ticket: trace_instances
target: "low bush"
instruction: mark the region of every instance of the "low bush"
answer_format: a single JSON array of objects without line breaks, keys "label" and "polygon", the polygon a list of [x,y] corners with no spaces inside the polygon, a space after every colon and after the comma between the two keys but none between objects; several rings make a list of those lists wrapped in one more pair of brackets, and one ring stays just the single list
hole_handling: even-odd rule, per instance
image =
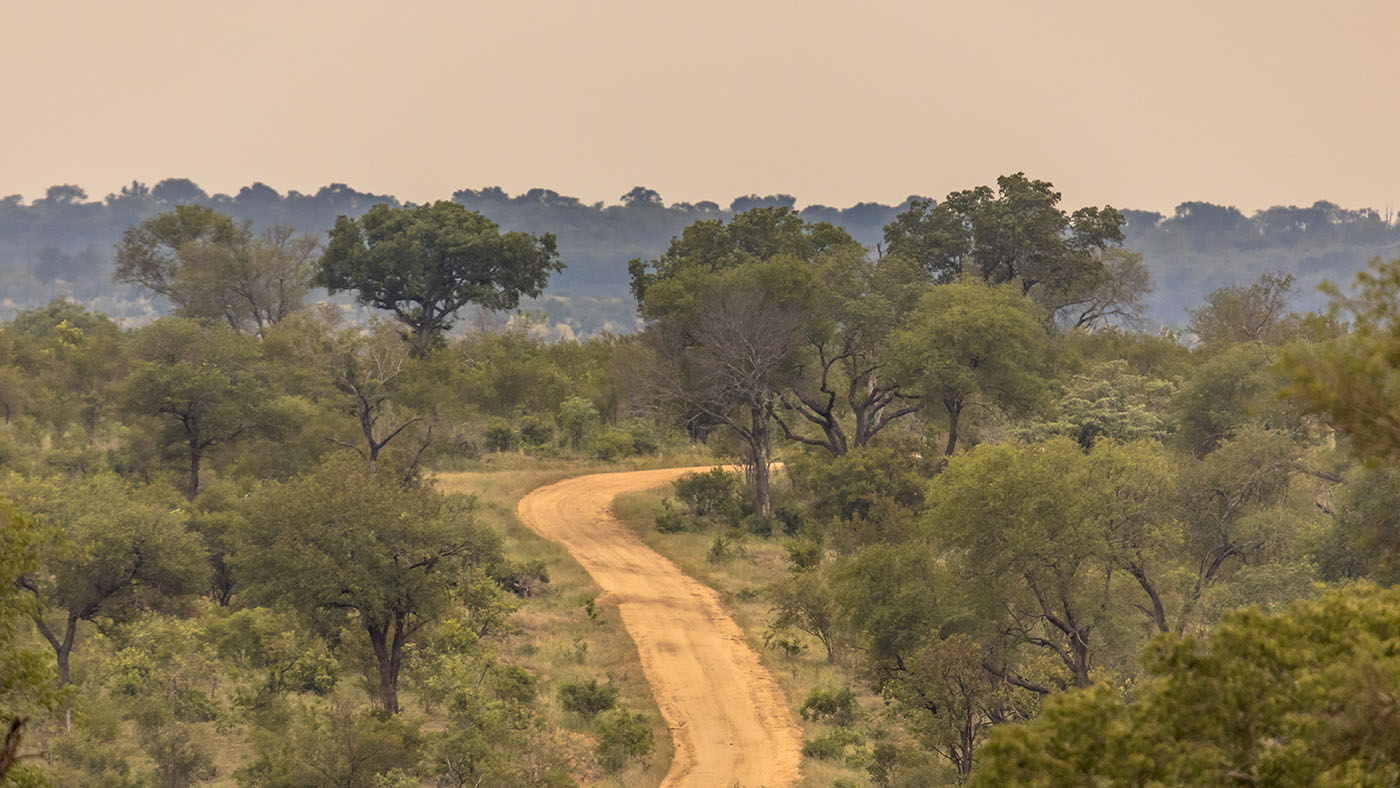
[{"label": "low bush", "polygon": [[645,716],[640,714],[632,715],[624,709],[619,708],[605,712],[598,717],[597,735],[598,743],[597,753],[600,765],[610,771],[619,771],[631,761],[646,758],[654,749],[653,734]]},{"label": "low bush", "polygon": [[740,486],[738,478],[719,467],[706,472],[685,474],[673,482],[677,500],[687,507],[688,512],[702,518],[723,511],[736,501]]},{"label": "low bush", "polygon": [[618,695],[617,689],[610,683],[599,684],[596,678],[583,682],[572,682],[562,685],[557,693],[562,709],[591,718],[615,707]]},{"label": "low bush", "polygon": [[809,693],[800,710],[801,716],[806,720],[819,720],[825,718],[837,725],[846,726],[854,722],[858,708],[855,697],[847,686],[833,689],[815,688]]}]

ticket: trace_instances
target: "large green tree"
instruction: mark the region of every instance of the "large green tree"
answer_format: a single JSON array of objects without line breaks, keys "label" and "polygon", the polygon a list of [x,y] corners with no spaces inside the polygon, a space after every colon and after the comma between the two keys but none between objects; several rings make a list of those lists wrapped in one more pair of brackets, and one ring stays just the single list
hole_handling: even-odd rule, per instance
[{"label": "large green tree", "polygon": [[115,281],[137,285],[148,292],[166,297],[182,316],[225,321],[232,328],[263,334],[267,328],[303,307],[314,271],[313,256],[319,244],[313,236],[298,236],[293,228],[279,225],[257,235],[249,222],[237,223],[233,218],[201,205],[180,205],[170,212],[159,214],[127,230],[117,247]]},{"label": "large green tree", "polygon": [[887,251],[917,260],[938,283],[955,282],[967,273],[994,284],[1016,282],[1026,293],[1034,293],[1051,312],[1095,299],[1110,271],[1105,265],[1101,253],[1123,242],[1123,216],[1110,206],[1081,208],[1069,214],[1059,207],[1061,196],[1049,182],[1029,179],[1022,172],[998,177],[996,191],[987,185],[949,194],[942,202],[916,199],[884,229]]},{"label": "large green tree", "polygon": [[492,310],[515,309],[521,297],[539,296],[550,274],[562,270],[553,234],[501,233],[496,223],[456,202],[440,201],[416,207],[398,208],[379,203],[357,219],[337,217],[315,280],[331,292],[354,291],[360,303],[391,312],[408,330],[410,343],[418,354],[424,354],[453,323],[455,313],[470,303]]},{"label": "large green tree", "polygon": [[1170,525],[1172,496],[1169,470],[1161,455],[1148,444],[1121,445],[1101,440],[1087,454],[1073,441],[1061,438],[1035,445],[988,444],[953,460],[932,485],[926,524],[931,540],[968,583],[981,583],[995,602],[987,608],[997,612],[986,623],[1011,642],[1043,649],[1060,661],[1071,685],[1088,686],[1096,669],[1113,664],[1134,650],[1111,635],[1140,609],[1159,631],[1167,626],[1152,554],[1167,543],[1162,532]]},{"label": "large green tree", "polygon": [[455,611],[468,591],[494,599],[492,588],[481,577],[500,557],[495,535],[477,524],[460,501],[450,500],[425,487],[403,484],[391,474],[372,474],[362,462],[349,462],[342,456],[291,482],[264,485],[248,502],[243,548],[237,558],[237,567],[253,600],[290,605],[329,635],[342,626],[357,626],[366,633],[377,669],[381,703],[388,712],[397,714],[399,678],[407,644],[427,623]]},{"label": "large green tree", "polygon": [[201,466],[206,453],[214,446],[229,443],[270,427],[276,420],[258,348],[251,339],[222,326],[180,318],[164,318],[140,330],[135,339],[136,356],[141,360],[125,383],[125,404],[130,411],[162,419],[167,444],[183,445],[188,472],[185,494],[192,501],[199,491]]},{"label": "large green tree", "polygon": [[830,322],[820,309],[813,309],[821,288],[818,261],[855,245],[845,232],[826,223],[806,223],[790,208],[762,207],[743,212],[727,223],[716,220],[693,223],[661,256],[651,261],[633,260],[629,265],[640,314],[648,320],[647,339],[653,350],[646,380],[656,398],[678,406],[693,424],[726,426],[743,443],[754,486],[756,511],[765,517],[771,510],[769,471],[774,417],[800,371],[800,351]]},{"label": "large green tree", "polygon": [[205,550],[198,535],[188,530],[180,515],[153,491],[134,489],[112,475],[102,475],[63,485],[52,481],[25,481],[12,477],[5,484],[10,495],[37,514],[41,536],[38,570],[22,577],[19,585],[31,593],[36,603],[33,616],[39,632],[55,651],[58,683],[64,685],[70,681],[70,657],[76,643],[78,623],[103,617],[119,619],[171,597],[203,591],[209,571]]},{"label": "large green tree", "polygon": [[[910,380],[888,363],[884,352],[889,340],[929,286],[920,268],[908,258],[894,256],[872,257],[858,244],[845,244],[819,257],[814,263],[818,283],[809,310],[821,319],[812,321],[798,360],[799,368],[776,416],[786,437],[842,456],[849,450],[867,447],[878,433],[901,418],[919,412],[923,405]],[[821,432],[811,435],[812,426]]]},{"label": "large green tree", "polygon": [[975,405],[993,406],[1014,412],[1028,408],[1042,397],[1046,384],[1040,372],[1049,349],[1048,338],[1036,307],[1013,286],[990,286],[971,280],[938,286],[925,293],[898,330],[889,337],[885,352],[894,375],[910,381],[907,390],[922,397],[926,408],[941,406],[946,416],[947,436],[945,455],[952,455],[958,446],[964,413]]}]

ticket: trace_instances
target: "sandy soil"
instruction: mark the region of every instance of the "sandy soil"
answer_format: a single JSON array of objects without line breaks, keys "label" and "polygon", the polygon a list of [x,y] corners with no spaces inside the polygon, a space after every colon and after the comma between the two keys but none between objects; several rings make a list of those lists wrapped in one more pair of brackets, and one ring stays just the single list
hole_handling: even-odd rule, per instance
[{"label": "sandy soil", "polygon": [[563,545],[605,591],[600,603],[617,605],[626,629],[636,643],[644,672],[672,734],[674,756],[662,788],[784,788],[799,778],[801,736],[777,684],[763,668],[713,590],[686,575],[610,516],[610,505],[617,494],[657,487],[699,467],[586,475],[542,487],[526,495],[518,505],[518,515],[534,531]]}]

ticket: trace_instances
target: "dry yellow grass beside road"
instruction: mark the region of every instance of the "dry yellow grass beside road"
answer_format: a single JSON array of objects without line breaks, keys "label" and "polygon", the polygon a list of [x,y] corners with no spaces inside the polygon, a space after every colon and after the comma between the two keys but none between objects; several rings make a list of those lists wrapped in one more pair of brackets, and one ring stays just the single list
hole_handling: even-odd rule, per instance
[{"label": "dry yellow grass beside road", "polygon": [[697,468],[679,468],[587,475],[535,489],[520,500],[517,511],[522,521],[541,535],[563,545],[605,592],[600,602],[617,605],[625,627],[637,645],[643,669],[671,732],[675,754],[662,788],[784,788],[799,779],[801,736],[778,686],[762,666],[713,590],[688,576],[643,543],[609,514],[615,495],[657,487]]}]

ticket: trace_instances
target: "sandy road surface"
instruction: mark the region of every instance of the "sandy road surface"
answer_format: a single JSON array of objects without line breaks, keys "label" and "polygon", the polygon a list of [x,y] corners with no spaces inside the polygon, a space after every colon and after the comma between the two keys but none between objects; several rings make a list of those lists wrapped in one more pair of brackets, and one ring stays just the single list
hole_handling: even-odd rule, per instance
[{"label": "sandy road surface", "polygon": [[662,788],[784,788],[799,778],[801,737],[777,685],[744,641],[741,631],[722,607],[714,591],[686,575],[650,548],[610,515],[610,505],[616,494],[653,488],[695,469],[684,468],[588,475],[541,487],[527,494],[518,504],[518,515],[534,531],[563,545],[605,591],[604,602],[617,604],[624,624],[637,646],[644,672],[673,736],[674,756]]}]

